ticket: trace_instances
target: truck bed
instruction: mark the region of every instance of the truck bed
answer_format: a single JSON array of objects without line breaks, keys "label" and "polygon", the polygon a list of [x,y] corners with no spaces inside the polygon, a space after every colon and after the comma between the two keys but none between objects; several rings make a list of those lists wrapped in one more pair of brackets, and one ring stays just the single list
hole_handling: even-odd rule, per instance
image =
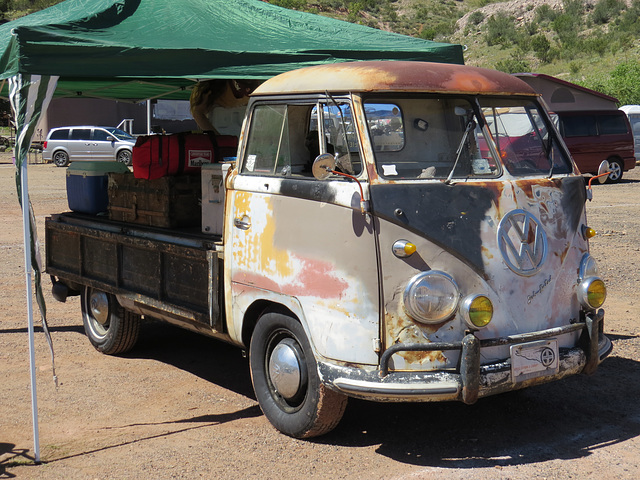
[{"label": "truck bed", "polygon": [[90,286],[116,295],[125,308],[129,307],[140,313],[170,321],[208,334],[223,333],[222,308],[223,297],[220,292],[219,280],[222,270],[222,240],[220,236],[207,235],[191,230],[172,230],[112,221],[106,218],[68,212],[50,216],[45,221],[46,244],[46,271],[74,290],[81,290],[83,286]]}]

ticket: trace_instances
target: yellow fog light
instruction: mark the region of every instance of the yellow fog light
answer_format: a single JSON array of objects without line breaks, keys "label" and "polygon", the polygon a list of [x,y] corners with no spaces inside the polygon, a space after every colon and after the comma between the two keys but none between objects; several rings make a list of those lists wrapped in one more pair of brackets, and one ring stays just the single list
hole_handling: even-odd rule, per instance
[{"label": "yellow fog light", "polygon": [[581,304],[586,308],[590,310],[596,309],[600,307],[604,304],[606,297],[606,287],[603,281],[597,277],[589,277],[582,281],[578,286],[578,293]]},{"label": "yellow fog light", "polygon": [[417,246],[406,240],[398,240],[392,245],[392,250],[395,256],[402,258],[408,257],[416,252]]},{"label": "yellow fog light", "polygon": [[492,319],[493,313],[493,306],[491,300],[487,297],[483,295],[469,295],[463,299],[460,311],[463,318],[469,327],[475,330],[485,327],[489,324]]}]

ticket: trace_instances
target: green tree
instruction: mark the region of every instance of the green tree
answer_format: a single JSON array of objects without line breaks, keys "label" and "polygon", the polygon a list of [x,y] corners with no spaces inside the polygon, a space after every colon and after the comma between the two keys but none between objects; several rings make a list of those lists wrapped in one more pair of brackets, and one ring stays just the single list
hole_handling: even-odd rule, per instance
[{"label": "green tree", "polygon": [[516,42],[517,37],[517,33],[514,22],[514,18],[503,13],[499,13],[490,17],[487,22],[487,26],[486,41],[489,46],[498,45],[508,46],[508,45]]}]

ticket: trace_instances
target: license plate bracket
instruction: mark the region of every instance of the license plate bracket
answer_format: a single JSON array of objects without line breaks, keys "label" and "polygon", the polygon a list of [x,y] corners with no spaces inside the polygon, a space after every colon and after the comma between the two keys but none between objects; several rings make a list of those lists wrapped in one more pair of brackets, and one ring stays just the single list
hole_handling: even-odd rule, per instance
[{"label": "license plate bracket", "polygon": [[510,346],[511,366],[512,383],[519,383],[526,380],[543,376],[555,375],[559,369],[559,353],[557,338],[519,344]]}]

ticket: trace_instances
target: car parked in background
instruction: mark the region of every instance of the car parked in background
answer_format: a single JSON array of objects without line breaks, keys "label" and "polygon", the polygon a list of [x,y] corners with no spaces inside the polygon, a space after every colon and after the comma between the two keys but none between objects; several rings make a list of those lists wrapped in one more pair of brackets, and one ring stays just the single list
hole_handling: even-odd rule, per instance
[{"label": "car parked in background", "polygon": [[630,123],[632,131],[634,137],[635,153],[636,162],[640,162],[640,105],[625,105],[619,108],[626,114]]},{"label": "car parked in background", "polygon": [[84,126],[57,127],[50,131],[43,146],[43,161],[52,161],[57,167],[66,167],[71,161],[118,161],[127,165],[131,165],[133,147],[135,143],[135,138],[123,130],[112,127]]},{"label": "car parked in background", "polygon": [[591,111],[574,111],[556,112],[559,123],[559,130],[575,162],[582,173],[596,174],[600,164],[604,159],[609,161],[611,173],[607,179],[607,183],[618,183],[622,178],[623,172],[635,168],[634,140],[630,124],[625,113],[619,110],[595,110]]}]

